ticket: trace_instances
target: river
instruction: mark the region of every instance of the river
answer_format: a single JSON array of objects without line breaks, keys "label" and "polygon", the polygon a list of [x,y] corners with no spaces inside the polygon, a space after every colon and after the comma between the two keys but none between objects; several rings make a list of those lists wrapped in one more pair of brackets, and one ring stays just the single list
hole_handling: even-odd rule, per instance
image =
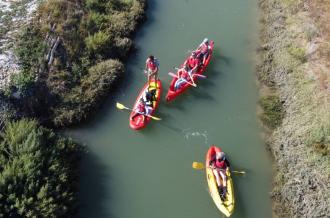
[{"label": "river", "polygon": [[[258,11],[257,0],[149,0],[148,19],[136,35],[135,40],[138,50],[128,59],[126,78],[116,92],[109,97],[101,109],[96,111],[93,120],[79,128],[68,130],[68,134],[88,147],[89,153],[82,159],[80,191],[81,208],[79,217],[118,218],[200,218],[225,217],[216,208],[208,192],[205,172],[192,169],[192,161],[204,161],[208,147],[213,144],[220,146],[226,153],[234,169],[247,171],[245,176],[233,175],[236,200],[234,217],[266,218],[271,216],[270,192],[271,188],[271,163],[264,144],[261,138],[262,130],[258,123],[256,113],[256,104],[258,97],[255,74],[255,52],[258,36]],[[150,54],[156,55],[160,62],[160,78],[163,84],[163,97],[155,116],[161,117],[162,121],[151,121],[147,127],[141,131],[134,131],[129,128],[129,112],[116,110],[114,102],[120,102],[129,107],[133,105],[136,97],[146,80],[142,70],[146,57]],[[194,49],[205,37],[215,41],[214,55],[206,72],[207,79],[199,80],[197,88],[191,87],[186,93],[170,103],[165,103],[165,97],[171,78],[167,73],[181,64],[190,50]]]}]

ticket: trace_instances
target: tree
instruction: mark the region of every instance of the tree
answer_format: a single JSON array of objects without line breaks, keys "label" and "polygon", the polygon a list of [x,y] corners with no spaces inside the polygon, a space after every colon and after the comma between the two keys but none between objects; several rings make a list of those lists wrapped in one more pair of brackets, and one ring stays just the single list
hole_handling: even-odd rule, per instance
[{"label": "tree", "polygon": [[23,119],[19,121],[8,123],[6,124],[0,139],[0,217],[62,217],[71,215],[76,212],[77,204],[76,187],[78,179],[77,167],[82,148],[69,139],[65,139],[56,135],[52,131],[39,126],[36,121]]}]

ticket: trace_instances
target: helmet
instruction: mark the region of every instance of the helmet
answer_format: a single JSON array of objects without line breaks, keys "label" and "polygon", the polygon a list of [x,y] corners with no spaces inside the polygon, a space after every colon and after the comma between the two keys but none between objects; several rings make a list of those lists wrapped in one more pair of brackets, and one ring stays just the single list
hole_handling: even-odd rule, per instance
[{"label": "helmet", "polygon": [[221,160],[223,160],[225,156],[224,152],[219,152],[217,153],[216,154],[216,159]]},{"label": "helmet", "polygon": [[208,43],[208,38],[204,38],[203,43],[204,45],[204,43]]}]

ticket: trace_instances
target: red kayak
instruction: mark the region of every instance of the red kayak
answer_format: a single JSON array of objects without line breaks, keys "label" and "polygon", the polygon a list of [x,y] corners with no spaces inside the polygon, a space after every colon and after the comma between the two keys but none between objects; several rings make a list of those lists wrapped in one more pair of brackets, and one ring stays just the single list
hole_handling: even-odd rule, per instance
[{"label": "red kayak", "polygon": [[[137,130],[144,128],[152,118],[144,115],[143,114],[139,114],[132,119],[133,116],[137,110],[138,104],[139,104],[139,100],[143,97],[143,95],[146,91],[148,87],[148,82],[147,82],[142,89],[140,93],[137,98],[133,108],[133,110],[130,115],[130,126],[132,129]],[[152,115],[157,107],[160,101],[162,85],[161,87],[161,81],[158,79],[157,81],[153,80],[151,80],[149,88],[149,91],[155,90],[155,101],[153,101],[152,109],[149,115]]]},{"label": "red kayak", "polygon": [[[178,78],[174,77],[173,78],[170,84],[170,87],[166,96],[166,100],[169,101],[173,100],[175,98],[182,93],[192,85],[188,83],[183,84],[179,89],[175,90],[174,91],[174,86]],[[193,76],[194,81],[196,81],[199,76],[198,75],[198,74],[202,74],[206,69],[211,59],[214,45],[214,42],[210,40],[209,45],[210,45],[209,54],[207,58],[203,64],[197,71]],[[182,64],[180,68],[184,67],[183,66],[183,64]],[[186,60],[189,58],[188,56]],[[196,52],[198,50],[197,48]]]}]

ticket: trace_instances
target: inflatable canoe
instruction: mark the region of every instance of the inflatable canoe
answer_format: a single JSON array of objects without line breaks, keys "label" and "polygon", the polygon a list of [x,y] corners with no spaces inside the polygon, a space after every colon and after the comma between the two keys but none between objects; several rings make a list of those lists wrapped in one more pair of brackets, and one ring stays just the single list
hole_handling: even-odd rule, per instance
[{"label": "inflatable canoe", "polygon": [[[129,123],[131,128],[135,130],[138,130],[144,128],[149,122],[152,118],[144,115],[142,114],[137,115],[133,120],[131,119],[133,115],[134,115],[140,100],[148,88],[148,82],[147,82],[142,89],[139,94],[136,100],[134,105],[133,110],[130,115]],[[160,101],[162,85],[161,87],[161,82],[158,78],[158,80],[152,80],[150,83],[149,91],[154,90],[155,90],[155,99],[157,100],[153,101],[153,103],[152,110],[149,115],[153,115],[154,112],[158,105]]]},{"label": "inflatable canoe", "polygon": [[[181,94],[192,85],[186,83],[182,85],[179,89],[175,90],[174,91],[174,86],[178,78],[174,77],[173,78],[170,84],[170,85],[166,98],[167,101],[171,101]],[[210,62],[212,56],[214,44],[213,40],[209,42],[210,48],[209,55],[203,64],[198,70],[196,73],[197,74],[202,74],[206,69]],[[197,75],[193,75],[194,82],[195,81],[196,81],[198,77]],[[180,68],[184,67],[183,66],[183,64],[182,64]],[[188,56],[186,60],[189,58]]]},{"label": "inflatable canoe", "polygon": [[221,152],[221,148],[219,148],[215,146],[211,146],[208,151],[206,155],[206,162],[205,166],[208,185],[210,194],[215,204],[220,211],[228,217],[233,213],[235,200],[234,195],[233,182],[231,177],[230,170],[227,170],[227,192],[224,200],[221,198],[213,171],[210,167],[210,162],[213,158],[214,160],[215,155],[217,152]]}]

